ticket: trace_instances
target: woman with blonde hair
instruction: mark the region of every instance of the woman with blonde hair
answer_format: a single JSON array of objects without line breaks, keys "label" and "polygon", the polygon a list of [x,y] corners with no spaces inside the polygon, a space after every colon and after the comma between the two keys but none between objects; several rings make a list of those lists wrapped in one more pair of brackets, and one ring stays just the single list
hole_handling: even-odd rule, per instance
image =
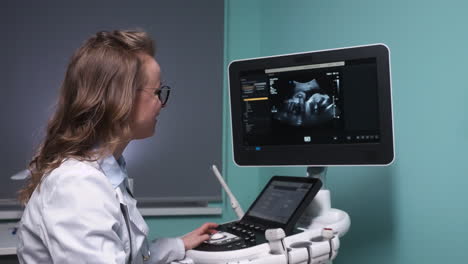
[{"label": "woman with blonde hair", "polygon": [[20,200],[25,206],[19,229],[18,257],[21,263],[166,263],[184,258],[185,250],[192,249],[208,239],[216,231],[217,223],[207,223],[183,237],[159,239],[151,243],[147,241],[148,227],[138,210],[129,186],[125,163],[122,153],[131,140],[147,138],[154,134],[157,117],[169,98],[170,88],[161,84],[161,69],[154,57],[154,43],[144,31],[102,31],[88,39],[73,55],[66,71],[55,113],[48,123],[45,139],[29,165],[31,175],[26,186],[20,192]]}]

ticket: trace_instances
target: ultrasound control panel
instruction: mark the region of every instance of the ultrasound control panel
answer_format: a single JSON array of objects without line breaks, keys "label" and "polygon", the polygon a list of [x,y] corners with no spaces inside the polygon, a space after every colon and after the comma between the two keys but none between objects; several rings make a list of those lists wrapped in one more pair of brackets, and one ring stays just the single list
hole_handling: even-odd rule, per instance
[{"label": "ultrasound control panel", "polygon": [[226,251],[246,248],[258,245],[266,242],[265,233],[266,229],[278,228],[282,228],[288,236],[293,233],[293,229],[299,217],[314,197],[322,185],[319,179],[314,178],[296,177],[273,176],[267,184],[241,220],[224,224],[218,226],[218,233],[212,235],[211,239],[203,243],[194,250],[207,251]]},{"label": "ultrasound control panel", "polygon": [[227,251],[241,249],[250,247],[258,245],[266,242],[265,235],[265,231],[267,227],[257,224],[247,222],[242,220],[237,222],[232,222],[221,225],[218,228],[219,232],[212,236],[210,240],[206,241],[194,250],[207,251]]}]

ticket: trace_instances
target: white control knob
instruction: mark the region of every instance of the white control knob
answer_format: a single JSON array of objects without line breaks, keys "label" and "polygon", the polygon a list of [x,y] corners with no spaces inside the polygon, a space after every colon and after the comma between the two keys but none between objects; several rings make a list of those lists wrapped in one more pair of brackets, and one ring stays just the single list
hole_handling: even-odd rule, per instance
[{"label": "white control knob", "polygon": [[286,248],[285,248],[283,243],[283,239],[286,236],[284,230],[280,228],[276,228],[278,229],[267,229],[265,233],[265,237],[269,243],[270,249],[270,253],[276,255],[280,254],[284,254],[286,252]]},{"label": "white control knob", "polygon": [[211,235],[210,239],[213,240],[217,240],[221,239],[225,237],[226,236],[220,233],[216,233],[212,235]]}]

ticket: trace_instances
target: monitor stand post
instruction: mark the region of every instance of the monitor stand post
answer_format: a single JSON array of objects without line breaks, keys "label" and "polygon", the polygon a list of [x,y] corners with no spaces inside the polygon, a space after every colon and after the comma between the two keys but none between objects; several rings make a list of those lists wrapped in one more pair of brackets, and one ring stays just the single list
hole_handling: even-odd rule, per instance
[{"label": "monitor stand post", "polygon": [[322,181],[322,187],[321,189],[314,198],[298,222],[297,226],[307,229],[315,229],[332,228],[335,234],[341,237],[349,230],[350,224],[350,219],[347,213],[339,209],[331,208],[331,201],[330,192],[326,185],[326,179],[327,167],[307,167],[307,177],[317,178]]},{"label": "monitor stand post", "polygon": [[318,178],[322,183],[322,188],[320,189],[326,189],[326,176],[328,167],[313,167],[309,166],[308,168],[307,166],[307,177],[316,178]]},{"label": "monitor stand post", "polygon": [[313,167],[309,166],[307,169],[307,177],[315,178],[319,179],[322,183],[321,189],[314,198],[309,206],[305,215],[309,219],[303,221],[307,221],[310,225],[311,219],[324,214],[331,208],[331,203],[330,192],[327,187],[326,182],[326,176],[328,167]]}]

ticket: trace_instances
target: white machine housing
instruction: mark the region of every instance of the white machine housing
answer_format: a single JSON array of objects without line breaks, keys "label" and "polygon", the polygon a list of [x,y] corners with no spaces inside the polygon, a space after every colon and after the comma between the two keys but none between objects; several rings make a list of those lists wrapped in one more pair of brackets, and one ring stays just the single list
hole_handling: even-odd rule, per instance
[{"label": "white machine housing", "polygon": [[304,215],[304,217],[311,217],[308,225],[303,232],[285,237],[281,240],[286,250],[279,254],[277,250],[272,250],[272,246],[275,248],[277,245],[270,245],[272,241],[248,248],[230,251],[215,252],[211,252],[192,250],[187,251],[185,259],[177,262],[173,262],[173,264],[239,264],[243,263],[256,264],[313,264],[328,263],[336,257],[340,246],[340,242],[339,238],[345,235],[349,229],[351,223],[349,215],[345,212],[339,209],[331,208],[330,195],[330,191],[324,189],[319,191]]}]

